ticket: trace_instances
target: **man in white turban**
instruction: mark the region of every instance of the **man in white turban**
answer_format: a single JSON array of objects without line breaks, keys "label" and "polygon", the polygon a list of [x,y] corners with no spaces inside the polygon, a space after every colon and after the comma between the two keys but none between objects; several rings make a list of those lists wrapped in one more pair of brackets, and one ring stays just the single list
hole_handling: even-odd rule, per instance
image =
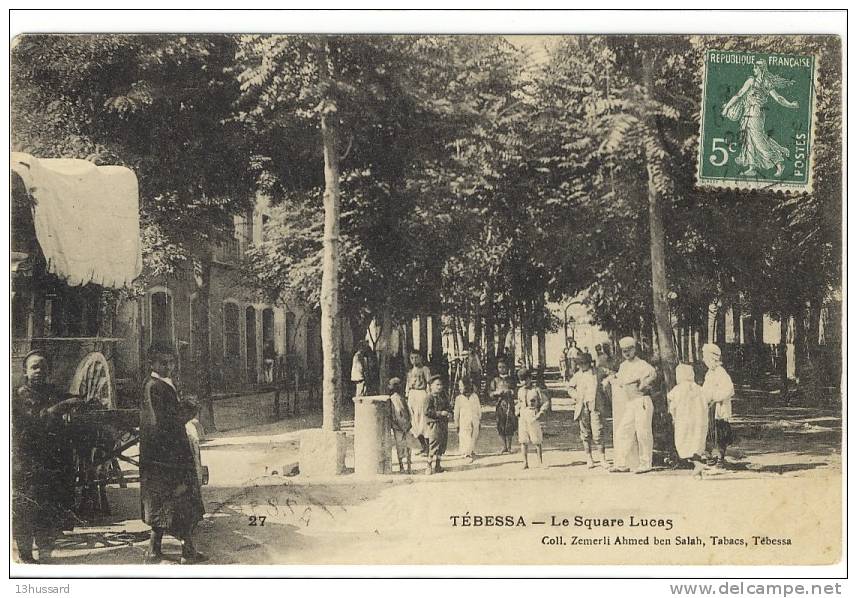
[{"label": "man in white turban", "polygon": [[657,378],[657,373],[654,367],[636,355],[636,340],[631,337],[625,337],[620,340],[619,345],[624,360],[620,366],[618,372],[611,380],[611,384],[620,389],[627,399],[618,426],[614,446],[617,454],[616,465],[609,471],[618,472],[628,472],[627,463],[631,460],[630,449],[637,445],[638,468],[635,473],[642,474],[652,470],[653,435],[652,430],[653,404],[649,391]]},{"label": "man in white turban", "polygon": [[713,454],[716,450],[717,454],[713,456],[716,465],[723,466],[725,462],[726,448],[734,441],[730,423],[732,416],[732,399],[734,395],[734,386],[731,378],[722,365],[720,348],[715,344],[709,343],[702,346],[703,361],[707,370],[702,387],[703,395],[709,406],[709,431],[707,441],[707,447]]}]

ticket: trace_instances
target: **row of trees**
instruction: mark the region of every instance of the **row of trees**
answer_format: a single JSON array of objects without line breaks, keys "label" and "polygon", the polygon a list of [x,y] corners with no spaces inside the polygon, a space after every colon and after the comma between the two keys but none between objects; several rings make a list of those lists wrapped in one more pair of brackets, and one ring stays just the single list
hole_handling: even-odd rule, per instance
[{"label": "row of trees", "polygon": [[[545,305],[583,292],[598,324],[615,334],[634,333],[653,340],[670,376],[675,359],[673,326],[707,335],[709,309],[796,319],[803,331],[807,314],[815,314],[841,280],[841,125],[840,42],[833,37],[566,37],[547,40],[545,60],[534,61],[527,48],[494,36],[35,36],[18,38],[12,54],[13,147],[36,155],[86,157],[130,165],[140,176],[147,266],[151,273],[166,273],[183,261],[193,262],[204,314],[213,242],[231,233],[231,216],[246,211],[257,193],[267,194],[277,205],[264,242],[249,252],[247,275],[269,294],[322,308],[325,428],[337,429],[340,378],[338,314],[345,315],[359,338],[371,320],[381,323],[381,377],[386,375],[389,332],[418,314],[444,314],[463,343],[472,328],[488,354],[497,356],[510,329],[542,334],[555,324]],[[817,54],[820,60],[814,194],[797,196],[700,190],[694,186],[703,50],[709,47]]]}]

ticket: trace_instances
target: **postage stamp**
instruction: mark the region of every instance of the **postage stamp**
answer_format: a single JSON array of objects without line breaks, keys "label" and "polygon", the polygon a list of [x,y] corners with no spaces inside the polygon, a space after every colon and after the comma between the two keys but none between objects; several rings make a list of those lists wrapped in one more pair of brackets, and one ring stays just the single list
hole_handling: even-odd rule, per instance
[{"label": "postage stamp", "polygon": [[812,55],[787,55],[711,49],[705,52],[701,125],[697,173],[697,181],[699,186],[809,193],[812,189],[812,154],[817,58]]}]

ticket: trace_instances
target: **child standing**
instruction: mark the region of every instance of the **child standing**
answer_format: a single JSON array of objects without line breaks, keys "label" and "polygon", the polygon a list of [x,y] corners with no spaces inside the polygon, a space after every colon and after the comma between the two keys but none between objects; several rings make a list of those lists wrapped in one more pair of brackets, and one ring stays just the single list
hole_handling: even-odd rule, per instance
[{"label": "child standing", "polygon": [[693,367],[686,364],[679,364],[676,369],[676,376],[677,384],[667,395],[670,415],[672,415],[675,440],[675,447],[680,458],[692,461],[694,465],[694,475],[701,475],[702,467],[702,459],[705,452],[706,438],[708,427],[708,407],[701,387],[695,383]]},{"label": "child standing", "polygon": [[428,455],[428,441],[424,435],[425,427],[425,414],[428,397],[428,387],[431,376],[430,369],[424,365],[422,355],[414,349],[409,356],[411,367],[407,375],[407,384],[406,389],[408,405],[411,417],[412,433],[419,440],[421,447],[421,454]]},{"label": "child standing", "polygon": [[411,420],[410,413],[406,399],[402,395],[402,382],[400,378],[394,377],[388,381],[388,390],[390,394],[391,426],[400,473],[405,472],[404,462],[407,466],[407,473],[411,474],[411,450],[408,443],[411,427]]},{"label": "child standing", "polygon": [[472,462],[475,458],[475,447],[479,436],[482,411],[478,394],[474,390],[473,382],[467,379],[459,379],[459,393],[455,400],[454,409],[454,420],[458,427],[459,443],[459,452]]},{"label": "child standing", "polygon": [[502,454],[511,453],[513,435],[517,430],[517,418],[515,412],[515,399],[516,385],[509,372],[508,363],[504,360],[500,360],[497,365],[498,375],[492,379],[489,389],[490,396],[496,399],[496,411],[497,429],[503,443]]},{"label": "child standing", "polygon": [[731,378],[722,365],[720,348],[715,344],[709,343],[702,346],[703,361],[708,369],[702,387],[703,396],[710,407],[708,429],[707,447],[711,451],[717,450],[717,454],[714,458],[714,465],[722,468],[725,464],[726,449],[734,441],[730,422],[732,415],[732,408],[731,404],[734,393],[734,387]]},{"label": "child standing", "polygon": [[444,389],[443,379],[438,375],[434,375],[429,382],[429,394],[426,409],[425,434],[428,444],[427,474],[440,473],[444,471],[441,466],[440,459],[446,450],[448,437],[448,420],[451,414],[448,397]]},{"label": "child standing", "polygon": [[[48,381],[49,367],[47,356],[36,349],[25,356],[23,363],[26,380],[12,398],[12,534],[17,547],[19,561],[30,564],[49,562],[56,539],[67,526],[67,522],[74,506],[74,468],[71,436],[63,416],[84,404],[82,399],[62,392]],[[39,552],[38,562],[33,556],[34,542]]]},{"label": "child standing", "polygon": [[529,469],[528,456],[528,446],[531,444],[535,446],[540,466],[543,465],[542,445],[543,441],[543,435],[541,423],[541,419],[550,407],[550,402],[541,389],[537,388],[528,369],[523,368],[517,373],[522,386],[518,392],[518,402],[516,406],[516,415],[518,415],[518,436],[523,458],[523,469]]},{"label": "child standing", "polygon": [[195,415],[197,410],[195,405],[181,401],[171,376],[175,368],[175,355],[171,347],[153,343],[149,350],[151,373],[144,385],[140,419],[140,490],[143,521],[152,528],[146,563],[159,563],[162,558],[161,548],[163,535],[168,532],[182,542],[181,564],[203,562],[207,558],[197,551],[192,540],[193,530],[205,512],[201,496],[200,484],[192,451],[185,426]]},{"label": "child standing", "polygon": [[589,353],[584,352],[575,357],[575,363],[578,369],[568,383],[568,395],[575,399],[574,414],[574,419],[579,422],[580,437],[586,453],[587,464],[590,469],[596,467],[592,452],[594,448],[599,461],[602,467],[607,467],[604,445],[602,438],[603,426],[602,415],[606,408],[607,400],[603,373],[596,372],[593,368],[592,358]]}]

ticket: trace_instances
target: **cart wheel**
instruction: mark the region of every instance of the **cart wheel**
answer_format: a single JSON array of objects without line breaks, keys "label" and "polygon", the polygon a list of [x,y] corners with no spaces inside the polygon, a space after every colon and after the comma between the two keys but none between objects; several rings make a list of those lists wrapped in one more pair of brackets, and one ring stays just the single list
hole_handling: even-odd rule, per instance
[{"label": "cart wheel", "polygon": [[68,391],[85,399],[86,403],[96,408],[113,409],[117,408],[116,399],[115,383],[110,363],[101,352],[91,352],[80,362],[76,370]]}]

